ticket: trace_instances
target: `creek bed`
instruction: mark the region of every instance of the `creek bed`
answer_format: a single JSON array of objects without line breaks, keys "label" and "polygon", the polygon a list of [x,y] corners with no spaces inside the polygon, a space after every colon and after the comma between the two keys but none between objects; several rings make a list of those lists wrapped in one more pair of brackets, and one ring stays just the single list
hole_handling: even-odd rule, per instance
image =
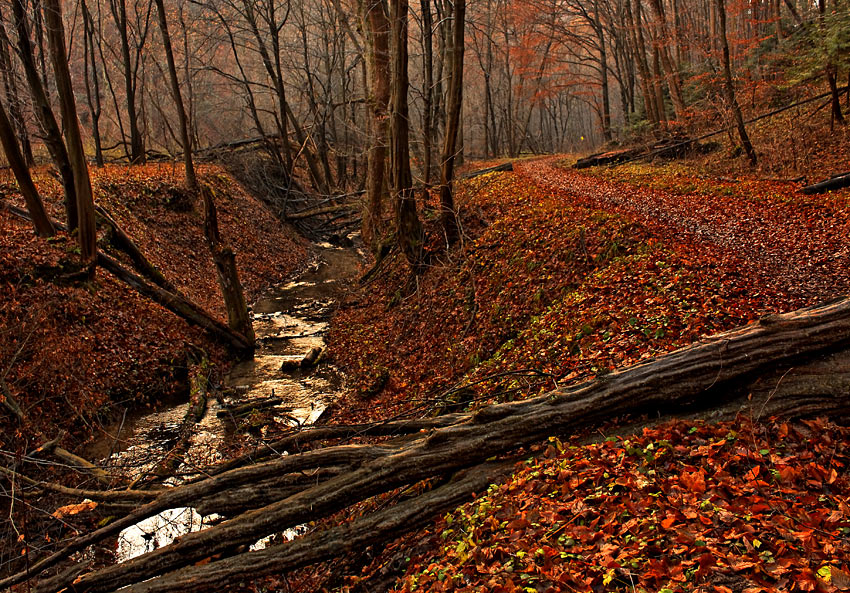
[{"label": "creek bed", "polygon": [[[324,337],[333,308],[358,270],[361,253],[318,243],[314,263],[294,280],[271,289],[252,306],[252,314],[257,346],[254,358],[236,363],[226,377],[220,397],[210,398],[203,418],[193,425],[186,456],[174,476],[165,485],[179,484],[181,480],[201,473],[199,469],[221,460],[221,451],[236,438],[248,438],[261,445],[267,426],[305,426],[315,423],[342,388],[344,378],[334,366],[319,359],[317,364],[303,368],[297,364],[314,348],[325,349]],[[153,470],[173,447],[184,428],[184,418],[191,404],[187,401],[125,421],[115,428],[110,447],[120,448],[103,462],[108,472],[135,480]],[[182,535],[199,530],[221,518],[214,516],[203,516],[194,509],[186,507],[168,510],[126,529],[119,536],[115,559],[121,562],[166,545]],[[255,400],[258,410],[249,409]],[[262,539],[255,547],[265,546]],[[282,535],[290,538],[295,532]]]}]

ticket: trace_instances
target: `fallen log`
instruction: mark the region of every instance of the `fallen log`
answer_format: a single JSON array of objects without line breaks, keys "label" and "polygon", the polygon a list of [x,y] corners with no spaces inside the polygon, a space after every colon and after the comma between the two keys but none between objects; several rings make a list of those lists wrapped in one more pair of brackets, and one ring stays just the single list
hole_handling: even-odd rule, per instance
[{"label": "fallen log", "polygon": [[[617,163],[612,163],[612,167],[643,158],[648,159],[661,155],[666,151],[673,149],[677,149],[681,147],[685,148],[692,144],[726,133],[734,129],[734,125],[730,125],[707,133],[694,138],[689,138],[650,152],[638,154],[633,157]],[[759,115],[746,120],[742,123],[748,124],[765,119],[794,108],[822,99],[831,95],[831,90],[816,96],[786,105],[782,107]],[[850,85],[838,88],[838,92],[845,92],[850,90]]]},{"label": "fallen log", "polygon": [[94,531],[72,540],[61,549],[32,564],[28,570],[0,579],[0,589],[23,582],[54,566],[71,555],[105,538],[116,535],[122,530],[165,510],[194,504],[207,497],[216,495],[229,488],[262,480],[275,476],[302,471],[313,471],[318,468],[339,465],[355,467],[369,460],[391,454],[396,448],[384,446],[349,446],[318,450],[285,457],[264,463],[236,469],[203,481],[165,490],[160,496],[132,512]]},{"label": "fallen log", "polygon": [[20,422],[24,422],[24,413],[20,406],[14,398],[6,382],[0,377],[0,402],[7,411]]},{"label": "fallen log", "polygon": [[581,169],[596,166],[624,162],[633,157],[643,153],[643,149],[627,149],[603,152],[594,154],[577,160],[572,168]]},{"label": "fallen log", "polygon": [[96,205],[95,208],[103,223],[110,227],[110,243],[117,248],[125,252],[131,259],[135,268],[153,282],[162,288],[171,292],[178,293],[176,287],[168,281],[155,265],[147,258],[136,244],[108,212],[102,206]]},{"label": "fallen log", "polygon": [[165,308],[189,322],[202,328],[228,345],[238,353],[247,353],[253,351],[254,344],[244,336],[230,329],[222,323],[212,317],[205,311],[184,297],[165,290],[149,282],[125,268],[116,260],[102,252],[98,252],[97,259],[98,264],[141,294],[160,304]]},{"label": "fallen log", "polygon": [[92,475],[96,480],[105,485],[110,485],[111,479],[104,469],[79,456],[74,454],[59,446],[60,436],[45,443],[35,450],[39,453],[46,453],[51,454],[59,460],[69,466],[88,474]]},{"label": "fallen log", "polygon": [[216,415],[219,418],[238,418],[249,414],[254,411],[258,411],[275,407],[283,403],[283,399],[279,397],[268,397],[268,398],[250,401],[240,405],[230,406],[218,411]]},{"label": "fallen log", "polygon": [[325,214],[329,214],[344,211],[352,211],[355,209],[355,205],[344,204],[328,206],[325,207],[311,209],[288,214],[284,214],[284,218],[288,221],[295,221],[313,217]]},{"label": "fallen log", "polygon": [[192,504],[201,515],[209,515],[214,513],[224,516],[233,516],[250,509],[261,507],[292,495],[341,474],[350,468],[343,466],[335,466],[313,470],[287,474],[227,489],[215,495],[204,498]]},{"label": "fallen log", "polygon": [[474,492],[480,492],[509,473],[515,461],[489,463],[464,471],[449,482],[424,494],[342,526],[311,534],[299,539],[252,553],[250,563],[246,563],[241,556],[235,556],[200,567],[193,567],[128,588],[126,593],[163,593],[180,590],[198,592],[220,590],[223,585],[292,570],[336,557],[345,552],[359,550],[376,541],[388,540],[398,534],[427,525],[435,515],[454,508],[469,499]]},{"label": "fallen log", "polygon": [[502,172],[513,171],[513,162],[507,162],[495,166],[465,173],[459,176],[459,179],[469,179],[495,172]]},{"label": "fallen log", "polygon": [[324,440],[360,437],[370,437],[403,436],[453,425],[468,419],[470,414],[455,413],[442,415],[435,418],[396,420],[366,424],[336,425],[302,428],[263,446],[251,452],[221,463],[205,471],[207,476],[214,476],[239,467],[262,461],[283,451],[300,451],[309,445]]},{"label": "fallen log", "polygon": [[139,476],[131,483],[131,487],[141,484],[149,488],[152,482],[162,482],[173,476],[180,466],[184,463],[191,444],[195,426],[202,421],[206,413],[210,387],[207,374],[209,363],[205,356],[198,360],[192,360],[189,371],[190,400],[179,430],[177,441],[154,468],[149,472],[144,473]]},{"label": "fallen log", "polygon": [[126,503],[152,500],[161,493],[157,490],[94,490],[69,487],[54,483],[36,480],[13,470],[0,466],[0,472],[12,478],[20,480],[34,487],[78,498],[87,498],[102,502],[115,502]]},{"label": "fallen log", "polygon": [[850,172],[840,174],[820,182],[806,186],[800,189],[801,193],[809,195],[823,193],[834,190],[850,187]]},{"label": "fallen log", "polygon": [[[812,413],[812,393],[777,397],[774,389],[762,401],[746,399],[754,380],[784,364],[799,367],[824,363],[822,358],[850,347],[850,299],[844,299],[786,314],[766,316],[756,323],[712,337],[701,343],[572,387],[562,388],[533,399],[487,407],[469,415],[461,422],[425,433],[406,443],[333,447],[290,456],[260,465],[236,470],[165,493],[138,512],[115,522],[127,526],[152,513],[213,492],[277,474],[301,469],[344,464],[341,459],[357,460],[358,467],[263,507],[247,512],[207,530],[186,535],[178,541],[121,564],[79,576],[79,570],[43,581],[36,591],[56,591],[66,588],[78,592],[111,591],[134,584],[140,592],[158,581],[144,582],[180,570],[239,545],[248,545],[260,538],[306,522],[319,520],[368,498],[429,479],[481,464],[490,458],[542,441],[549,436],[567,434],[627,414],[655,414],[710,408],[732,401],[741,401],[760,414],[783,414]],[[826,387],[817,397],[817,413],[846,415],[850,410],[847,390]],[[196,579],[206,578],[222,565],[217,562],[191,569]],[[67,546],[79,549],[80,541],[96,541],[115,528],[114,524]],[[326,554],[342,553],[349,549],[346,541],[337,541]],[[253,554],[231,562],[242,563],[256,574]],[[0,587],[20,582],[20,574],[0,582]],[[48,559],[33,566],[30,574],[45,569]],[[285,550],[302,544],[292,543]]]},{"label": "fallen log", "polygon": [[[179,294],[171,292],[146,280],[142,277],[123,267],[120,262],[98,250],[97,257],[97,263],[116,277],[144,296],[158,303],[168,310],[189,322],[202,328],[232,347],[236,352],[243,353],[252,352],[254,348],[253,342],[233,331],[195,304]],[[31,220],[28,213],[24,210],[9,204],[4,204],[4,208],[14,215],[27,220]],[[57,221],[52,221],[57,229],[64,230],[65,226]]]}]

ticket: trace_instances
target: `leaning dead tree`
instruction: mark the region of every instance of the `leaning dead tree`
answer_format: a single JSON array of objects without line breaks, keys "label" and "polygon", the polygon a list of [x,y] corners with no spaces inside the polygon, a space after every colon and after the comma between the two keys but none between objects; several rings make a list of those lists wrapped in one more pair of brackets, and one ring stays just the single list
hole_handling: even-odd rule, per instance
[{"label": "leaning dead tree", "polygon": [[[242,580],[287,571],[336,557],[426,523],[436,514],[454,506],[504,473],[512,452],[554,435],[566,435],[623,415],[680,413],[721,406],[727,417],[743,411],[755,420],[769,415],[842,414],[850,413],[850,352],[850,298],[790,313],[763,317],[759,322],[708,338],[701,343],[575,386],[562,388],[536,398],[436,418],[394,423],[395,432],[415,435],[374,444],[328,446],[241,467],[211,468],[195,481],[167,490],[103,527],[70,541],[64,548],[31,564],[28,570],[0,581],[1,588],[38,576],[36,591],[106,592],[123,588],[126,592],[205,591],[221,590]],[[184,506],[203,508],[205,512],[222,512],[228,520],[206,530],[183,536],[176,542],[123,563],[97,570],[67,560],[73,555],[162,510]],[[356,520],[258,551],[233,554],[236,547],[300,524],[321,520],[369,498],[434,479],[439,485],[394,506],[367,513]],[[365,428],[318,427],[289,436],[302,446],[333,436],[370,434]]]}]

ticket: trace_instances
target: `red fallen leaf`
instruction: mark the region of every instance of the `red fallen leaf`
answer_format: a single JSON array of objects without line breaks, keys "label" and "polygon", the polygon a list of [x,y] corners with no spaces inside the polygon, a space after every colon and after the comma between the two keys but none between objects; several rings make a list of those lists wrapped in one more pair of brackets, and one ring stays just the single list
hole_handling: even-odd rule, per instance
[{"label": "red fallen leaf", "polygon": [[692,472],[683,472],[680,476],[680,483],[688,489],[699,494],[704,493],[706,489],[705,479],[703,470],[702,469]]},{"label": "red fallen leaf", "polygon": [[761,466],[756,465],[752,468],[746,473],[745,478],[748,481],[752,481],[756,479],[760,472]]},{"label": "red fallen leaf", "polygon": [[698,560],[699,568],[695,574],[695,579],[698,580],[710,573],[712,568],[716,565],[717,561],[716,557],[712,554],[708,553],[703,553]]},{"label": "red fallen leaf", "polygon": [[713,586],[714,591],[718,593],[733,593],[731,589],[729,587],[723,586],[715,586],[717,585]]},{"label": "red fallen leaf", "polygon": [[805,569],[794,578],[799,589],[805,591],[812,591],[816,589],[818,585],[818,580],[812,571],[808,569]]},{"label": "red fallen leaf", "polygon": [[731,554],[726,557],[729,564],[732,569],[737,572],[756,566],[756,563],[748,560],[745,560],[737,556]]},{"label": "red fallen leaf", "polygon": [[800,474],[800,472],[794,468],[788,465],[784,465],[779,468],[779,476],[782,482],[786,484],[792,483]]},{"label": "red fallen leaf", "polygon": [[52,515],[57,518],[68,516],[90,511],[97,507],[99,503],[89,500],[81,503],[65,505],[57,509]]},{"label": "red fallen leaf", "polygon": [[671,515],[669,515],[663,520],[662,520],[661,524],[664,529],[668,529],[674,524],[676,520],[675,516]]}]

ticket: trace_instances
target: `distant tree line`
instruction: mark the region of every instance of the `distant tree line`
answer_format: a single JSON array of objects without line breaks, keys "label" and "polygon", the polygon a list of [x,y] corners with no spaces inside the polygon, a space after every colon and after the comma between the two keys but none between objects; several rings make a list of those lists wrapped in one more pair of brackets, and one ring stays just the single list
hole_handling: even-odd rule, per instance
[{"label": "distant tree line", "polygon": [[63,179],[69,228],[89,226],[84,160],[142,163],[153,157],[182,157],[186,164],[188,186],[196,186],[191,152],[256,136],[271,162],[287,176],[305,179],[315,193],[327,196],[364,189],[363,235],[376,251],[393,237],[412,263],[421,259],[422,231],[415,210],[415,189],[434,186],[439,189],[442,226],[449,244],[458,237],[451,189],[454,172],[465,155],[489,157],[589,149],[604,142],[686,134],[695,123],[735,126],[750,160],[756,160],[744,130],[740,97],[746,96],[748,106],[776,106],[793,99],[798,88],[825,87],[831,90],[830,111],[834,125],[845,121],[841,94],[850,80],[850,19],[847,2],[832,0],[546,0],[422,0],[410,6],[407,0],[94,0],[6,0],[0,7],[0,126],[9,163],[18,169],[49,158]]}]

